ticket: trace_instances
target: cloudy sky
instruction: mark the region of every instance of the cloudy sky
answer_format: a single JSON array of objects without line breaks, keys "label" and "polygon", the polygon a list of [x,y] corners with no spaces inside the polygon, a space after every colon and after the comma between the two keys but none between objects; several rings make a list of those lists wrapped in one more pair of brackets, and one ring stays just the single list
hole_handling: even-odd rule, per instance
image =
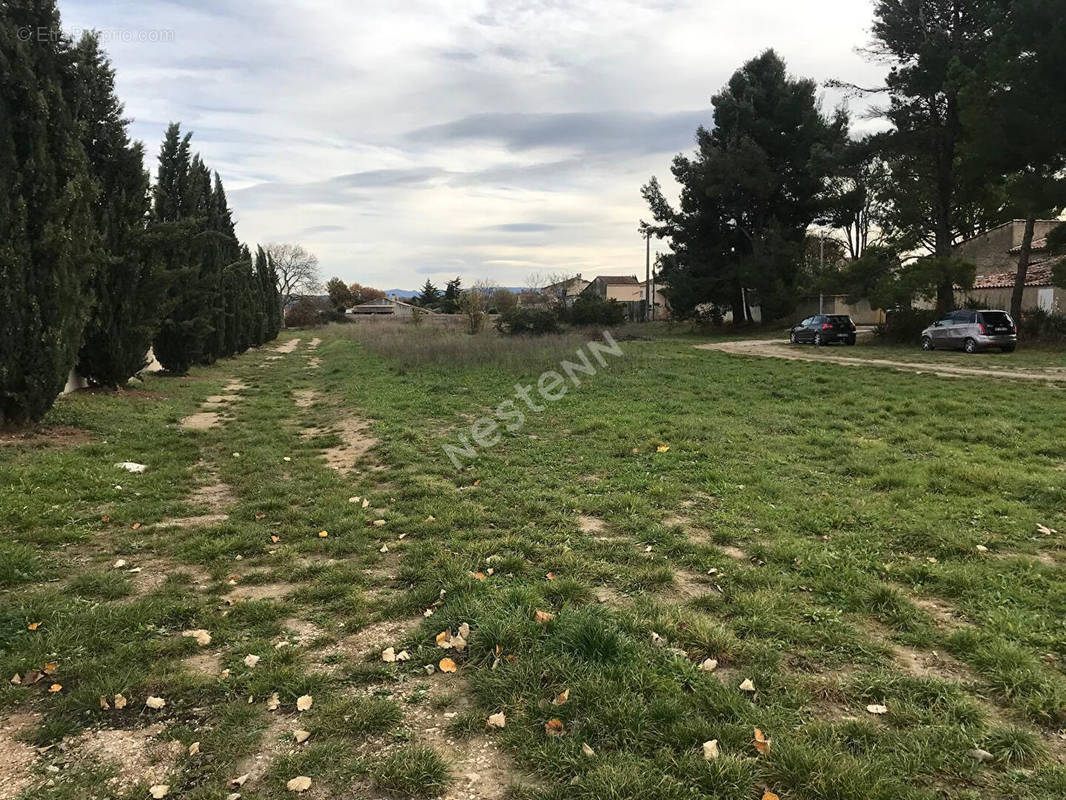
[{"label": "cloudy sky", "polygon": [[[636,227],[646,213],[638,190],[652,173],[668,180],[671,155],[691,148],[697,124],[710,124],[710,98],[742,62],[769,47],[776,48],[796,75],[876,84],[883,74],[855,51],[869,40],[872,0],[763,0],[758,5],[719,0],[289,0],[59,0],[65,29],[96,28],[104,33],[135,136],[146,143],[152,170],[166,123],[180,120],[209,165],[221,173],[245,242],[293,241],[318,254],[324,274],[385,288],[411,288],[461,275],[465,285],[486,278],[503,285],[523,285],[532,273],[643,274],[643,245]],[[827,91],[827,108],[841,98]]]}]

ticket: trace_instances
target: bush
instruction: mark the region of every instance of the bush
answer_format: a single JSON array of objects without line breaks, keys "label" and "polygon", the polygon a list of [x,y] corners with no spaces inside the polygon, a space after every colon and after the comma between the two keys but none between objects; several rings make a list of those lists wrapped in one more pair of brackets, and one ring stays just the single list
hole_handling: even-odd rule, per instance
[{"label": "bush", "polygon": [[513,335],[540,335],[558,333],[560,329],[559,320],[553,312],[545,309],[527,308],[516,307],[501,314],[496,321],[496,329],[502,333]]},{"label": "bush", "polygon": [[287,327],[310,327],[324,324],[328,319],[331,310],[327,304],[317,297],[300,297],[285,312],[285,323]]},{"label": "bush", "polygon": [[1049,312],[1043,309],[1034,309],[1022,312],[1022,319],[1018,321],[1019,337],[1026,340],[1040,340],[1050,342],[1066,342],[1066,314]]},{"label": "bush", "polygon": [[915,344],[919,343],[922,331],[938,318],[940,314],[934,310],[903,309],[889,312],[886,316],[886,321],[875,328],[875,334],[884,342],[896,344]]},{"label": "bush", "polygon": [[582,296],[577,298],[572,306],[566,310],[566,319],[574,325],[597,325],[612,326],[622,324],[626,318],[626,308],[615,300],[604,300],[597,297],[588,297]]}]

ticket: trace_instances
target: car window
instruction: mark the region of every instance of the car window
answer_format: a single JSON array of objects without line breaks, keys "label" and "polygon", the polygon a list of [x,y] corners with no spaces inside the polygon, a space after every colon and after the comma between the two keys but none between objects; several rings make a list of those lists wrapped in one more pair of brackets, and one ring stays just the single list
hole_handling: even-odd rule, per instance
[{"label": "car window", "polygon": [[976,319],[976,312],[970,311],[958,311],[953,314],[955,320],[955,324],[960,325],[973,324]]},{"label": "car window", "polygon": [[806,327],[810,325],[812,319],[813,318],[809,317],[804,319],[799,323],[799,327]]},{"label": "car window", "polygon": [[1010,327],[1012,324],[1010,317],[1005,312],[999,311],[988,311],[984,312],[980,312],[981,321],[985,324],[992,327]]},{"label": "car window", "polygon": [[942,326],[946,326],[954,324],[954,315],[948,315],[938,320],[937,324]]}]

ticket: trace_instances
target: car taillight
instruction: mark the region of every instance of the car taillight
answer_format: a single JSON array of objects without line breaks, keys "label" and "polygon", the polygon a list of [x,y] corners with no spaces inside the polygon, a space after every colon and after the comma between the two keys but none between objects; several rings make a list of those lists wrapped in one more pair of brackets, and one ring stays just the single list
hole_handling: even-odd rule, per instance
[{"label": "car taillight", "polygon": [[823,324],[821,329],[824,330],[829,330],[833,327],[830,323],[826,323],[824,324]]},{"label": "car taillight", "polygon": [[987,331],[985,326],[982,322],[978,322],[979,331],[981,335],[987,335]]},{"label": "car taillight", "polygon": [[856,330],[856,326],[854,322],[850,322],[849,325],[850,325],[850,329],[851,331],[855,331]]}]

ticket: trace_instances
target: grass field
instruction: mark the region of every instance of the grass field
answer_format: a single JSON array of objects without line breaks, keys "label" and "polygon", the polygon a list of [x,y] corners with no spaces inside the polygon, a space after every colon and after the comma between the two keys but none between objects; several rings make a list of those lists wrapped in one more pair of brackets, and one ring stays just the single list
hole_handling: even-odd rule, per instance
[{"label": "grass field", "polygon": [[[311,778],[305,797],[432,797],[627,800],[790,798],[815,800],[1063,797],[1066,789],[1066,538],[1066,470],[1066,392],[1050,386],[752,358],[694,349],[691,336],[620,341],[623,353],[457,471],[442,448],[583,343],[574,335],[532,344],[497,339],[426,344],[426,331],[379,334],[350,326],[284,334],[281,344],[175,378],[150,377],[135,391],[64,396],[37,437],[5,437],[0,456],[0,798],[145,798],[151,785],[183,798],[284,798],[294,777]],[[124,460],[149,465],[141,475],[114,466]],[[442,644],[470,626],[459,648]],[[705,759],[704,743],[713,740],[720,756]],[[485,723],[503,711],[505,727]]]}]

